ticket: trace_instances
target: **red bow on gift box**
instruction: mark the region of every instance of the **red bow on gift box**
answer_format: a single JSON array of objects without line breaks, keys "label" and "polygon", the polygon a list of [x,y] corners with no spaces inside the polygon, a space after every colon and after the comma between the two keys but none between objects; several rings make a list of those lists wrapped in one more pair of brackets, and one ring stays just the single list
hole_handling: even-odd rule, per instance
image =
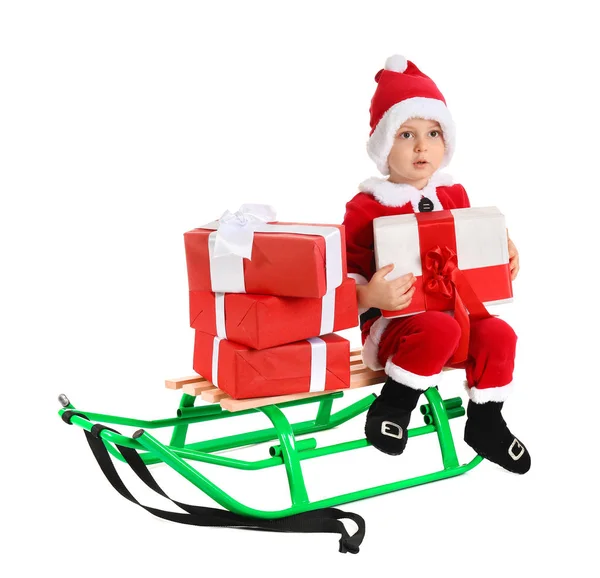
[{"label": "red bow on gift box", "polygon": [[456,350],[450,360],[449,364],[459,363],[466,360],[468,353],[470,330],[469,315],[477,319],[492,317],[482,302],[477,296],[462,272],[458,267],[458,258],[456,252],[447,246],[441,247],[437,245],[425,253],[423,279],[426,302],[428,294],[441,296],[448,299],[455,299],[451,308],[454,312],[454,316],[461,329],[461,336]]},{"label": "red bow on gift box", "polygon": [[429,274],[424,285],[426,292],[431,293],[438,293],[448,298],[452,297],[454,293],[452,275],[458,268],[458,257],[454,251],[448,247],[441,248],[436,246],[426,253],[425,267]]}]

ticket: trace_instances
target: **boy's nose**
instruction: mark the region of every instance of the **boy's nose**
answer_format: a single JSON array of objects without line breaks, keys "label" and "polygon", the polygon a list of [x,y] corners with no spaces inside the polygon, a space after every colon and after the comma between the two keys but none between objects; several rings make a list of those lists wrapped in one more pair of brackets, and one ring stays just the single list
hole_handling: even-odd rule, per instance
[{"label": "boy's nose", "polygon": [[418,139],[415,143],[415,150],[419,152],[422,152],[426,150],[426,146],[425,141],[419,140]]}]

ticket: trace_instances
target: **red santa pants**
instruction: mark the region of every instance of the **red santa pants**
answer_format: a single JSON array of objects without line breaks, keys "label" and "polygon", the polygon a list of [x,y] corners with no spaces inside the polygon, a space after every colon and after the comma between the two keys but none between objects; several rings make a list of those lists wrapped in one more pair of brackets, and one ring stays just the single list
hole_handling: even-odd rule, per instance
[{"label": "red santa pants", "polygon": [[[420,314],[388,320],[380,318],[376,322],[385,326],[380,336],[377,358],[389,376],[396,381],[415,389],[423,390],[438,384],[443,369],[456,349],[461,332],[458,324],[452,316],[441,312],[430,311]],[[517,337],[513,329],[504,321],[496,317],[471,321],[469,348],[467,360],[451,367],[465,368],[469,396],[475,403],[484,403],[488,401],[504,401],[510,392],[513,372]]]}]

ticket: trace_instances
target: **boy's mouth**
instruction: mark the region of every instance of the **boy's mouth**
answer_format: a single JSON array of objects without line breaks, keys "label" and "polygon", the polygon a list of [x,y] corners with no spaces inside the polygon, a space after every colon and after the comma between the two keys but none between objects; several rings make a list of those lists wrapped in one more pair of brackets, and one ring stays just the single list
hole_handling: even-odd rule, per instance
[{"label": "boy's mouth", "polygon": [[416,167],[422,167],[428,164],[429,163],[425,160],[419,160],[417,161],[412,164]]}]

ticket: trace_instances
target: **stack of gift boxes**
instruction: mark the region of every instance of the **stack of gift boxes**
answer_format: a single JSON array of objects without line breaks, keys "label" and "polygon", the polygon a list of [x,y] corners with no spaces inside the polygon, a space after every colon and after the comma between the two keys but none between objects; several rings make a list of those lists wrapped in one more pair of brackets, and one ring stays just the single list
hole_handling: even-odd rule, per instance
[{"label": "stack of gift boxes", "polygon": [[347,278],[344,230],[341,225],[317,225],[272,222],[274,215],[267,211],[257,220],[257,205],[246,210],[226,214],[219,220],[184,234],[190,294],[190,323],[195,332],[193,368],[196,372],[235,399],[343,389],[350,386],[349,341],[332,332],[357,326],[358,316],[354,279]]}]

